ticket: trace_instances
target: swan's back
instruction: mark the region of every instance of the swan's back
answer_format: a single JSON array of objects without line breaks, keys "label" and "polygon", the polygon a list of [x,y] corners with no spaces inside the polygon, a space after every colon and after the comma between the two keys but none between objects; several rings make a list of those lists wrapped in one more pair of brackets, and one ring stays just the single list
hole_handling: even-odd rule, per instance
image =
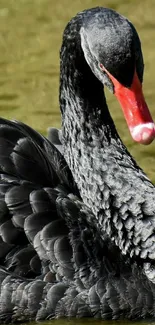
[{"label": "swan's back", "polygon": [[[119,251],[111,242],[106,235],[101,238],[96,228],[92,223],[93,216],[89,210],[85,207],[80,198],[70,172],[63,158],[56,148],[46,139],[28,127],[23,124],[0,119],[0,173],[1,179],[0,186],[1,218],[0,223],[1,243],[1,254],[0,283],[1,287],[0,302],[0,322],[23,321],[34,319],[38,320],[62,316],[95,317],[115,319],[122,317],[135,318],[143,313],[144,317],[152,313],[152,300],[143,301],[144,295],[149,298],[154,296],[154,285],[150,285],[142,273],[137,269],[135,264],[130,265],[128,259],[124,260]],[[135,310],[135,301],[139,301],[137,305]]]}]

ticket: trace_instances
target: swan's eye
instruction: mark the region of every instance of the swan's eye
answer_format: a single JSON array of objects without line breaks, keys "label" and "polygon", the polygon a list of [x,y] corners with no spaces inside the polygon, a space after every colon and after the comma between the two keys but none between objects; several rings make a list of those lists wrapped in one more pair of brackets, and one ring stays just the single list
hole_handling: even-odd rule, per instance
[{"label": "swan's eye", "polygon": [[114,93],[116,93],[119,89],[120,87],[121,89],[122,85],[109,71],[105,68],[103,64],[100,64],[100,67],[102,71],[106,73],[112,83],[114,87]]},{"label": "swan's eye", "polygon": [[103,70],[104,72],[105,69],[102,63],[100,63],[100,67],[102,71]]},{"label": "swan's eye", "polygon": [[106,73],[106,74],[109,78],[111,82],[112,82],[114,86],[116,86],[115,83],[116,85],[115,79],[117,81],[110,72],[106,69],[102,63],[100,63],[100,68],[102,72]]},{"label": "swan's eye", "polygon": [[104,66],[103,64],[99,63],[99,67],[102,72],[106,77],[106,80],[104,81],[104,85],[107,86],[110,92],[114,93],[114,85],[110,77],[108,72]]}]

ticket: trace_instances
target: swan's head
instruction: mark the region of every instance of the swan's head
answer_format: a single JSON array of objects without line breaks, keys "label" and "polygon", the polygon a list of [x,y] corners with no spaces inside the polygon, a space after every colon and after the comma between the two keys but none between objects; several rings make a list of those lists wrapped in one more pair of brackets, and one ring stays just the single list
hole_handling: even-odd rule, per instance
[{"label": "swan's head", "polygon": [[128,20],[111,9],[101,8],[94,8],[92,11],[88,10],[80,31],[81,40],[81,44],[84,54],[86,60],[96,77],[113,92],[119,101],[124,113],[129,129],[134,140],[140,143],[147,144],[151,143],[155,136],[155,125],[152,119],[143,95],[142,88],[143,75],[144,65],[140,42],[138,35],[133,25]]}]

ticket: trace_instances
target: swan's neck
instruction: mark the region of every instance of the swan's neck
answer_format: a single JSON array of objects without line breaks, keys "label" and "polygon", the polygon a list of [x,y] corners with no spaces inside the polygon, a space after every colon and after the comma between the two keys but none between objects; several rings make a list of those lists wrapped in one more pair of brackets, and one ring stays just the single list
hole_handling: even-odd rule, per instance
[{"label": "swan's neck", "polygon": [[78,24],[75,20],[75,22],[67,26],[61,51],[61,62],[60,85],[60,104],[62,115],[62,128],[65,143],[70,142],[71,127],[73,133],[74,131],[81,141],[87,143],[87,145],[96,146],[97,141],[99,146],[105,144],[109,145],[109,142],[111,138],[118,140],[118,135],[111,117],[108,110],[102,84],[95,76],[92,72],[85,59],[81,46],[80,33],[77,32],[80,30],[80,23]]},{"label": "swan's neck", "polygon": [[[93,74],[84,59],[82,51],[79,44],[80,40],[75,40],[69,45],[70,39],[64,43],[61,53],[61,70],[60,93],[60,102],[62,114],[62,131],[64,151],[65,158],[72,172],[75,181],[78,187],[83,201],[93,212],[97,219],[97,224],[101,232],[105,230],[121,249],[125,253],[129,252],[132,257],[135,253],[135,247],[131,237],[131,229],[129,229],[128,221],[130,218],[131,228],[136,228],[137,222],[136,218],[141,212],[141,207],[146,201],[146,191],[152,205],[154,201],[154,195],[152,198],[153,187],[141,170],[136,164],[119,138],[116,130],[108,110],[102,86]],[[135,219],[132,225],[131,219]]]}]

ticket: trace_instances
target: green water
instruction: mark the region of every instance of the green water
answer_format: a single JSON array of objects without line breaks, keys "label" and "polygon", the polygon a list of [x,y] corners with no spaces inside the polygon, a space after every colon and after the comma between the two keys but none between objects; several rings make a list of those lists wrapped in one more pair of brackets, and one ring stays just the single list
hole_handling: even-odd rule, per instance
[{"label": "green water", "polygon": [[[100,5],[103,6],[109,6],[126,16],[134,23],[141,37],[145,61],[144,91],[147,102],[154,118],[155,119],[155,55],[155,0],[107,0],[103,1],[99,0],[35,0],[0,0],[0,115],[7,118],[21,120],[30,125],[39,131],[45,134],[48,126],[60,126],[60,118],[58,100],[59,66],[59,51],[61,40],[63,30],[68,20],[79,11],[88,8]],[[121,136],[131,152],[141,166],[155,183],[155,165],[154,161],[155,149],[155,142],[147,147],[141,146],[134,143],[131,139],[119,106],[115,99],[111,94],[107,93],[109,106]],[[59,325],[70,324],[100,324],[101,322],[91,320],[60,320],[51,322]],[[104,325],[117,324],[114,322],[102,322]],[[128,324],[124,322],[116,322],[119,324]],[[154,324],[147,322],[143,324]]]},{"label": "green water", "polygon": [[[63,319],[58,319],[60,320],[56,320],[41,322],[42,325],[79,325],[155,325],[155,322],[149,321],[133,322],[135,321],[108,321],[89,319],[69,319],[71,320]],[[25,324],[28,325],[36,325],[36,323],[34,322],[32,323]],[[24,323],[20,324],[23,325],[23,324]]]},{"label": "green water", "polygon": [[[56,325],[155,325],[155,322],[147,321],[136,322],[126,321],[106,321],[90,319],[72,319],[68,320],[66,319],[63,319],[59,320],[55,320],[43,322],[40,324],[45,325],[51,325],[49,324]],[[36,323],[34,322],[33,323],[29,323],[26,325],[30,324],[31,325],[36,325]]]},{"label": "green water", "polygon": [[[79,325],[155,325],[155,322],[151,321],[152,320],[144,321],[107,321],[91,319],[69,319],[71,320],[65,319],[60,319],[58,320],[54,320],[41,322],[42,325]],[[28,323],[25,325],[36,325],[36,322],[30,322],[32,323]],[[23,324],[24,323],[20,324],[23,325]]]}]

